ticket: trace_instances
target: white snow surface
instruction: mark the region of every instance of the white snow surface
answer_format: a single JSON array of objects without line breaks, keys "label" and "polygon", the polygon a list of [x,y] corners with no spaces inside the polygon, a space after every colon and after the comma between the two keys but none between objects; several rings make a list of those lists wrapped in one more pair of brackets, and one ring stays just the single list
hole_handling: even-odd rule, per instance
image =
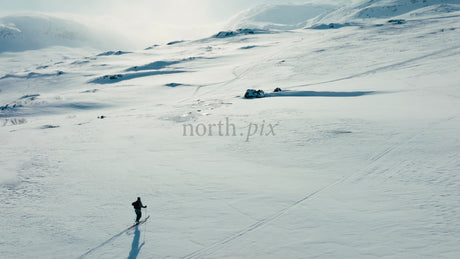
[{"label": "white snow surface", "polygon": [[[323,14],[316,26],[274,33],[241,34],[231,37],[183,41],[132,52],[114,50],[103,52],[65,46],[0,54],[0,216],[1,220],[0,255],[4,258],[460,258],[460,78],[460,11],[453,1],[400,1],[367,1]],[[123,231],[133,223],[135,216],[131,204],[139,195],[147,208],[142,213],[151,216],[148,222],[135,229]],[[267,98],[242,99],[246,89],[264,89]],[[382,12],[396,4],[405,8],[393,16]],[[20,28],[5,23],[1,29],[14,35]],[[370,7],[378,11],[373,17],[357,15],[367,13]],[[272,93],[278,87],[284,91]]]}]

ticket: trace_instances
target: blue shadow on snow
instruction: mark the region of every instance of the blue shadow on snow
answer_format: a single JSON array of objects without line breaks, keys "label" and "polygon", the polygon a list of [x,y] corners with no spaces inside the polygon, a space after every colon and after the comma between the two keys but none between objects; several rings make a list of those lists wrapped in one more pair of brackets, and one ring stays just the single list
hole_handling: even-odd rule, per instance
[{"label": "blue shadow on snow", "polygon": [[145,243],[145,242],[139,245],[140,239],[140,232],[138,228],[138,226],[135,227],[134,237],[132,243],[132,247],[128,257],[128,259],[135,259],[137,258],[139,254],[141,249]]},{"label": "blue shadow on snow", "polygon": [[358,91],[344,92],[322,91],[293,91],[288,90],[284,91],[271,93],[267,93],[266,92],[265,97],[356,97],[374,94],[378,93],[379,92],[371,91]]}]

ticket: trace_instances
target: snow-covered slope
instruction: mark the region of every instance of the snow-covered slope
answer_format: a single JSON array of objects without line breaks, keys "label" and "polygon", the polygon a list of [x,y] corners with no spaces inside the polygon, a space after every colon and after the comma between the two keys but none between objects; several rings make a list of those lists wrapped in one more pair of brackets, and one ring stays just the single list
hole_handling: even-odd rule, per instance
[{"label": "snow-covered slope", "polygon": [[[0,54],[0,216],[1,220],[0,253],[1,258],[376,258],[460,258],[460,220],[460,74],[460,12],[455,5],[427,0],[432,6],[417,4],[393,15],[359,18],[365,8],[407,2],[371,1],[350,7],[315,20],[316,26],[273,33],[253,33],[249,30],[240,30],[228,37],[214,37],[193,41],[182,41],[131,52],[122,50],[96,51],[59,47]],[[147,224],[125,231],[135,219],[131,204],[139,195],[148,207],[143,213],[151,216]],[[268,23],[297,24],[300,20],[281,19],[287,7],[270,10],[276,18]],[[243,99],[246,89],[264,89],[267,98]],[[17,32],[14,26],[5,25],[11,33]]]},{"label": "snow-covered slope", "polygon": [[379,1],[371,0],[361,0],[351,5],[347,5],[335,11],[330,13],[323,18],[323,21],[334,22],[347,22],[365,19],[376,19],[380,18],[387,19],[396,17],[413,12],[425,12],[429,9],[438,13],[444,13],[454,11],[458,11],[460,7],[460,2],[456,0],[377,0]]},{"label": "snow-covered slope", "polygon": [[350,10],[355,10],[355,12],[351,11],[354,18],[387,18],[392,17],[411,12],[418,9],[430,6],[438,5],[455,4],[460,4],[457,0],[383,0],[379,1],[362,1],[364,2],[348,8]]},{"label": "snow-covered slope", "polygon": [[281,30],[289,30],[302,28],[316,19],[320,19],[324,15],[329,13],[337,8],[337,6],[325,4],[317,4],[308,3],[304,4],[298,4],[294,5],[290,4],[282,4],[260,5],[242,12],[237,15],[230,20],[227,26],[228,29],[233,29],[233,30],[241,28],[262,29],[266,30],[270,29]]},{"label": "snow-covered slope", "polygon": [[347,5],[344,1],[330,2],[322,4],[318,2],[310,2],[303,4],[272,4],[260,5],[242,12],[231,19],[227,25],[227,29],[235,30],[241,28],[246,28],[270,30],[290,30],[308,27],[316,28],[324,24],[347,24],[347,25],[359,23],[364,19],[388,19],[398,17],[405,15],[413,16],[430,14],[435,15],[445,13],[460,11],[460,2],[456,0],[381,0],[377,1],[371,0],[359,0]]},{"label": "snow-covered slope", "polygon": [[0,17],[0,52],[11,51],[19,51],[39,49],[54,46],[81,47],[101,47],[105,45],[110,45],[110,41],[115,37],[110,38],[107,34],[102,36],[102,32],[97,33],[88,27],[76,22],[69,20],[50,16],[36,15],[19,15]]}]

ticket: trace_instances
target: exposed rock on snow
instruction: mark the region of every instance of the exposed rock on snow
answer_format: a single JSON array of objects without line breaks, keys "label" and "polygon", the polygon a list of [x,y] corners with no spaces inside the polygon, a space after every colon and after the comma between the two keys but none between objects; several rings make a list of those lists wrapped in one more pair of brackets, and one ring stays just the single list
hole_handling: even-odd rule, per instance
[{"label": "exposed rock on snow", "polygon": [[234,31],[222,31],[215,35],[216,38],[222,38],[233,37],[239,35],[258,34],[264,33],[268,33],[270,32],[266,30],[256,29],[238,29]]},{"label": "exposed rock on snow", "polygon": [[249,99],[250,98],[261,98],[265,97],[265,94],[263,90],[247,89],[246,93],[245,93],[244,97]]},{"label": "exposed rock on snow", "polygon": [[122,55],[130,53],[131,52],[127,52],[119,50],[120,51],[109,51],[102,53],[101,53],[96,56],[109,56],[116,55],[114,56]]},{"label": "exposed rock on snow", "polygon": [[392,19],[388,21],[388,23],[395,24],[402,24],[406,23],[406,20],[402,19]]},{"label": "exposed rock on snow", "polygon": [[45,125],[40,128],[42,129],[53,129],[58,128],[61,126],[55,125]]},{"label": "exposed rock on snow", "polygon": [[181,40],[177,41],[173,41],[166,44],[168,45],[171,46],[169,45],[174,45],[179,44],[184,42],[186,41]]},{"label": "exposed rock on snow", "polygon": [[338,29],[343,27],[352,26],[353,26],[352,24],[348,23],[342,23],[344,24],[336,23],[330,23],[328,24],[320,24],[312,26],[311,29]]}]

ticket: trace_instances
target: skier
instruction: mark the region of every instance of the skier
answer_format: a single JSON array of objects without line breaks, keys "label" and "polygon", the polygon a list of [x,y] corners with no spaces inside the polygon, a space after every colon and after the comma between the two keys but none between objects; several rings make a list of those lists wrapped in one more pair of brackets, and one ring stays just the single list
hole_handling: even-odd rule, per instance
[{"label": "skier", "polygon": [[141,198],[139,197],[138,196],[137,201],[136,201],[132,203],[133,206],[137,217],[136,218],[136,223],[139,223],[139,221],[142,215],[141,208],[147,208],[147,206],[143,206],[142,201],[141,203]]}]

